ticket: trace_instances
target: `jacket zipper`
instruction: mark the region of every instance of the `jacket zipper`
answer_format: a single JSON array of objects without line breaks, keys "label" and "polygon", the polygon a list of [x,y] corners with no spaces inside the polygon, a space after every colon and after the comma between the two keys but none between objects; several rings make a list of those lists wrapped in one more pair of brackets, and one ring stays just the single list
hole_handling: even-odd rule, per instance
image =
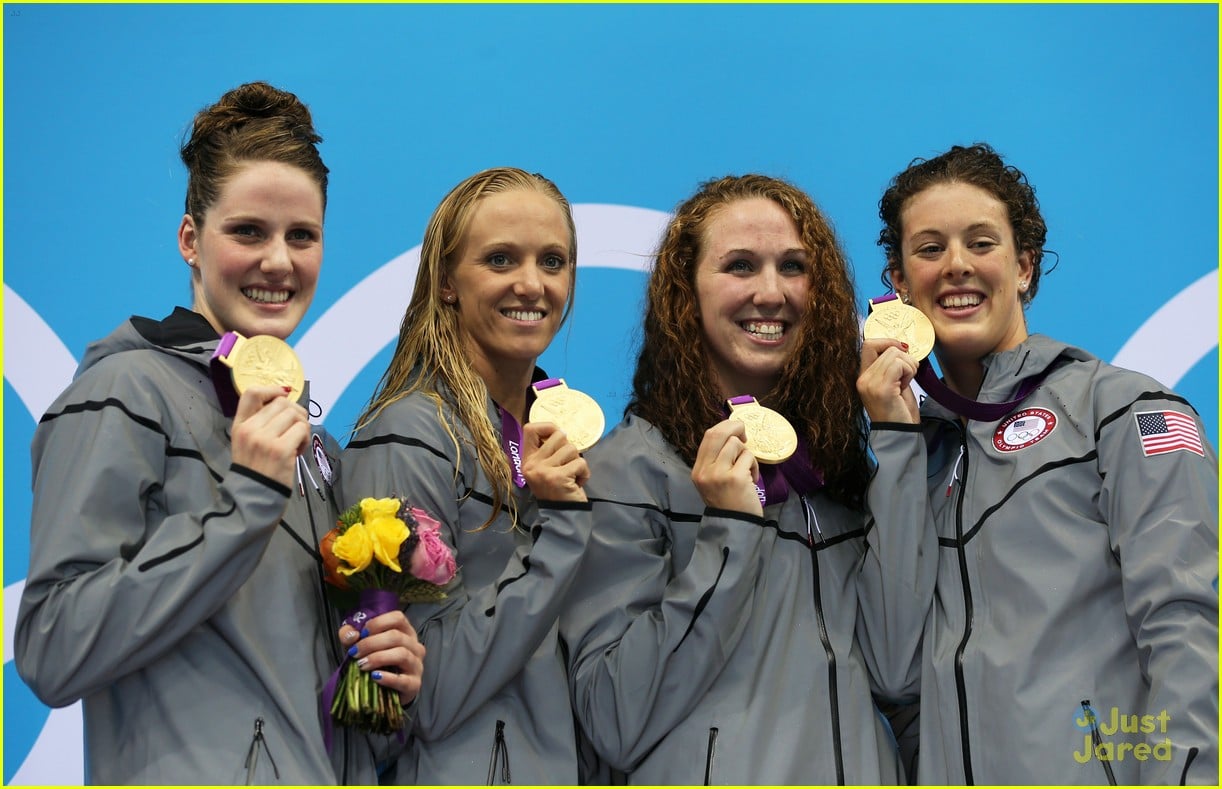
[{"label": "jacket zipper", "polygon": [[494,741],[490,761],[487,781],[487,785],[494,785],[498,760],[501,764],[501,782],[507,785],[512,783],[511,779],[507,746],[504,734],[505,722],[498,719],[495,726]]},{"label": "jacket zipper", "polygon": [[706,755],[706,763],[704,781],[705,786],[711,785],[711,776],[716,747],[716,742],[719,730],[717,727],[710,727],[709,734],[708,745]]},{"label": "jacket zipper", "polygon": [[[1099,747],[1103,744],[1098,724],[1097,719],[1088,699],[1083,699],[1080,703],[1087,721],[1090,723],[1092,743],[1095,749],[1097,755],[1099,752]],[[1101,759],[1099,760],[1103,767],[1108,779],[1108,784],[1114,786],[1117,784],[1113,771],[1108,761]]]},{"label": "jacket zipper", "polygon": [[[963,636],[955,654],[955,674],[965,785],[974,785],[974,780],[971,762],[967,698],[963,664],[963,656],[972,631],[972,622],[974,614],[966,554],[966,547],[963,540],[963,507],[966,489],[966,485],[960,485],[956,502],[955,519],[957,554],[965,607],[965,620]],[[961,432],[961,443],[959,459],[956,463],[956,472],[962,460],[965,480],[968,472],[968,462],[966,450],[966,437]]]},{"label": "jacket zipper", "polygon": [[834,756],[837,784],[845,785],[838,697],[837,670],[835,654],[832,648],[828,634],[821,599],[820,578],[818,556],[818,551],[814,544],[814,535],[816,531],[822,544],[825,540],[817,522],[814,511],[806,496],[799,497],[803,505],[808,535],[808,544],[812,562],[813,578],[813,595],[819,636],[826,655],[828,666],[828,694],[831,716]]},{"label": "jacket zipper", "polygon": [[260,749],[266,752],[276,778],[280,778],[279,772],[269,748],[263,732],[264,722],[263,717],[256,717],[254,724],[254,732],[244,765],[247,772],[247,784],[252,785],[256,783],[255,776],[259,758]]}]

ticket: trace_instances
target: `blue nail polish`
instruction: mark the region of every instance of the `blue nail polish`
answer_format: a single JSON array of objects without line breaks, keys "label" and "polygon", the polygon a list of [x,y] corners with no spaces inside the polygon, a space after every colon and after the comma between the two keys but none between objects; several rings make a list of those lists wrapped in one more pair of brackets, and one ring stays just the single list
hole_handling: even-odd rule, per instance
[{"label": "blue nail polish", "polygon": [[354,645],[348,649],[348,657],[355,657],[358,651],[358,646]]},{"label": "blue nail polish", "polygon": [[369,636],[369,632],[367,628],[363,628],[360,633],[360,638],[365,638]]},{"label": "blue nail polish", "polygon": [[372,679],[375,681],[380,681],[382,678],[382,671],[376,671],[371,672]]}]

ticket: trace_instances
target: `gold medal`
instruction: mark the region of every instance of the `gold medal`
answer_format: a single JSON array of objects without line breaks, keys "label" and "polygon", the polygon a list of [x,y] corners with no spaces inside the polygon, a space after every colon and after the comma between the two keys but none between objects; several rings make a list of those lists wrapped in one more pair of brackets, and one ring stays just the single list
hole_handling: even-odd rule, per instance
[{"label": "gold medal", "polygon": [[731,412],[729,418],[744,422],[746,434],[746,446],[760,463],[777,464],[785,461],[796,451],[798,444],[797,434],[792,426],[780,413],[761,405],[752,396],[746,395],[733,398],[727,401]]},{"label": "gold medal", "polygon": [[283,389],[287,387],[289,398],[295,402],[304,391],[304,373],[301,363],[292,348],[281,339],[268,335],[258,335],[248,338],[231,331],[223,339],[215,358],[231,368],[234,387],[239,395],[252,386],[273,386]]},{"label": "gold medal", "polygon": [[563,379],[547,379],[531,385],[537,395],[528,415],[529,422],[553,422],[567,435],[570,442],[579,452],[583,452],[592,446],[601,438],[605,425],[604,415],[597,402],[585,393],[569,388]]},{"label": "gold medal", "polygon": [[918,309],[892,296],[886,299],[870,299],[871,310],[864,323],[863,335],[866,340],[889,338],[905,342],[908,346],[908,354],[918,361],[923,360],[932,351],[935,341],[934,329],[927,316]]}]

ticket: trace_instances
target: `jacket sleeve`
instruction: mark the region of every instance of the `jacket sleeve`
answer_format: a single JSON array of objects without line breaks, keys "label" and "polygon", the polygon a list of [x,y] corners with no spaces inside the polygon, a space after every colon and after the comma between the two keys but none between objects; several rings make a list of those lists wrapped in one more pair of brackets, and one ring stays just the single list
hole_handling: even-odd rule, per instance
[{"label": "jacket sleeve", "polygon": [[670,551],[670,517],[684,517],[666,513],[669,497],[657,489],[672,483],[691,486],[682,467],[683,481],[666,476],[666,470],[642,455],[626,455],[615,447],[597,447],[591,451],[591,496],[594,501],[594,530],[583,569],[561,621],[561,632],[570,650],[570,674],[576,715],[597,753],[617,770],[630,770],[697,705],[714,682],[743,633],[753,601],[762,547],[776,535],[763,521],[744,513],[707,509],[700,518],[694,549],[686,566],[676,572]]},{"label": "jacket sleeve", "polygon": [[[169,409],[154,386],[134,385],[131,372],[108,364],[78,379],[42,419],[32,446],[33,494],[29,574],[23,591],[15,631],[15,659],[19,674],[43,702],[56,707],[70,704],[157,660],[220,608],[247,579],[260,560],[285,507],[289,491],[281,485],[241,466],[204,470],[207,459],[187,438],[167,434],[162,415]],[[193,464],[191,478],[210,481],[208,494],[176,490],[174,476]]]},{"label": "jacket sleeve", "polygon": [[936,531],[928,502],[926,448],[920,425],[881,423],[872,425],[869,443],[878,463],[867,491],[868,516],[866,546],[858,579],[859,615],[857,633],[877,693],[892,701],[913,700],[919,690],[922,635],[933,599],[937,573],[938,551]]},{"label": "jacket sleeve", "polygon": [[[474,587],[465,581],[462,551],[455,552],[459,569],[444,601],[408,606],[408,615],[426,649],[422,688],[411,710],[413,734],[427,741],[442,739],[455,731],[518,675],[555,626],[566,593],[578,569],[590,534],[590,507],[589,503],[539,502],[537,519],[528,525],[530,540],[521,540],[495,584]],[[456,472],[454,441],[444,432],[430,404],[420,408],[420,401],[399,401],[357,437],[345,451],[342,501],[347,506],[365,496],[402,496],[432,513],[442,524],[445,541],[452,549],[461,543],[457,532],[479,526],[462,523],[458,505],[481,506],[463,474],[477,475],[473,467]],[[504,534],[489,533],[488,537],[504,539]],[[504,529],[501,522],[487,528]]]},{"label": "jacket sleeve", "polygon": [[[1152,743],[1169,737],[1174,752],[1170,761],[1155,759],[1141,762],[1141,784],[1217,784],[1218,746],[1218,463],[1215,449],[1208,444],[1202,423],[1193,409],[1175,397],[1140,400],[1098,426],[1098,463],[1103,482],[1098,505],[1109,526],[1112,548],[1120,562],[1126,611],[1144,676],[1150,683],[1146,714],[1168,713],[1168,728],[1150,735]],[[1200,442],[1201,454],[1183,449],[1145,456],[1136,415],[1172,411],[1189,417]]]}]

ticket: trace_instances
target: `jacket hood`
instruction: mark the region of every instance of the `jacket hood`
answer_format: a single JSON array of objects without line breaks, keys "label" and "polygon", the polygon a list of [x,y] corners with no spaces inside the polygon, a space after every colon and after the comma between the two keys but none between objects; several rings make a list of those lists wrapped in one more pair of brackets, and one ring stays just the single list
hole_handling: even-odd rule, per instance
[{"label": "jacket hood", "polygon": [[83,372],[109,356],[132,350],[157,350],[181,356],[206,369],[220,339],[215,330],[201,314],[177,306],[170,315],[160,320],[134,316],[122,324],[109,335],[89,345],[76,374],[78,378]]}]

